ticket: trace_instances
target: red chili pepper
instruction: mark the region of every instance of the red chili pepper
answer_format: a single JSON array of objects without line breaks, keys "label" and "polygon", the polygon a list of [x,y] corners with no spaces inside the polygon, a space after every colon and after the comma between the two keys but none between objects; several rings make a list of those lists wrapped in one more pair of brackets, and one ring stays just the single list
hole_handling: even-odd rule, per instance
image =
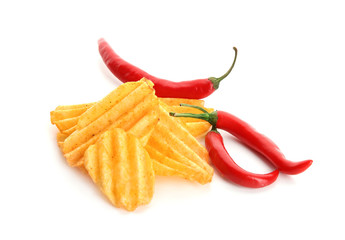
[{"label": "red chili pepper", "polygon": [[[224,122],[219,121],[218,115],[223,115],[223,112],[218,112],[209,113],[201,107],[185,104],[180,105],[194,107],[199,109],[205,113],[201,114],[177,113],[170,112],[170,115],[177,117],[190,117],[199,118],[207,121],[211,123],[213,127],[211,131],[207,133],[205,140],[205,144],[210,156],[212,163],[215,167],[220,173],[223,177],[237,184],[247,187],[254,188],[258,188],[267,186],[273,183],[277,178],[279,174],[279,170],[275,170],[269,173],[265,174],[258,174],[246,171],[236,164],[227,151],[224,145],[222,135],[217,131],[217,127],[224,130],[228,131],[227,125],[231,123],[227,122],[224,126]],[[219,122],[221,124],[216,124]]]},{"label": "red chili pepper", "polygon": [[209,153],[212,163],[217,169],[221,174],[224,177],[237,184],[247,187],[253,188],[257,188],[264,187],[273,183],[277,178],[279,174],[279,170],[275,170],[269,173],[265,174],[257,174],[249,172],[243,169],[235,163],[227,151],[224,145],[222,137],[219,132],[215,130],[211,130],[206,136],[205,143],[207,149]]},{"label": "red chili pepper", "polygon": [[[213,127],[215,129],[217,128],[225,130],[233,135],[249,147],[263,155],[266,158],[281,172],[288,174],[297,174],[301,173],[307,169],[312,164],[313,160],[307,160],[296,162],[288,161],[274,142],[262,134],[258,132],[252,127],[247,123],[243,121],[235,116],[229,113],[222,111],[217,111],[210,113],[204,110],[204,114],[174,114],[174,116],[188,117],[192,117],[202,119],[208,121]],[[183,104],[183,105],[197,108],[201,110],[200,107],[196,106]]]},{"label": "red chili pepper", "polygon": [[155,90],[158,97],[171,97],[180,98],[201,99],[206,97],[213,93],[219,86],[220,81],[227,77],[233,68],[235,64],[237,56],[237,50],[234,46],[235,56],[232,65],[228,71],[222,76],[218,78],[212,77],[203,79],[199,79],[187,81],[177,82],[167,80],[155,77],[149,74],[135,66],[127,62],[117,55],[110,46],[103,38],[98,41],[100,55],[108,68],[120,81],[124,82],[137,81],[144,77],[152,81],[154,85]]}]

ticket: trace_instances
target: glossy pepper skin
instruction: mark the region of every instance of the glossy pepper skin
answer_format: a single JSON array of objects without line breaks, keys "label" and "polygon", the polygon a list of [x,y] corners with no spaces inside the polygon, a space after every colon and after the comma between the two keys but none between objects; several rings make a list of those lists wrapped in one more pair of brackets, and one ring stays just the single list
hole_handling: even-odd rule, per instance
[{"label": "glossy pepper skin", "polygon": [[256,131],[252,126],[235,116],[229,113],[222,111],[216,111],[209,113],[205,110],[197,106],[190,105],[186,104],[181,104],[181,105],[193,107],[199,109],[205,113],[199,114],[190,114],[186,113],[182,114],[171,114],[178,117],[190,117],[202,119],[208,121],[213,127],[213,129],[222,129],[228,132],[234,136],[242,142],[257,152],[261,154],[273,164],[279,171],[283,173],[292,175],[301,173],[310,167],[313,162],[312,160],[307,160],[296,162],[291,161],[287,160],[279,148],[274,142],[264,135]]},{"label": "glossy pepper skin", "polygon": [[313,161],[311,160],[307,160],[296,162],[291,161],[287,160],[276,144],[271,140],[264,135],[258,132],[252,127],[247,123],[235,116],[229,113],[222,111],[218,111],[214,113],[218,116],[217,117],[216,127],[225,130],[233,135],[249,147],[263,155],[267,159],[282,173],[294,175],[304,172],[308,168],[309,168]]},{"label": "glossy pepper skin", "polygon": [[254,188],[259,188],[267,186],[273,183],[277,178],[279,174],[279,170],[275,170],[269,173],[265,174],[258,174],[249,172],[243,169],[236,164],[228,153],[224,145],[222,137],[218,131],[211,130],[206,136],[205,140],[205,144],[210,156],[211,161],[214,166],[223,177],[237,184],[245,187]]},{"label": "glossy pepper skin", "polygon": [[235,54],[234,61],[230,69],[222,76],[218,78],[213,77],[202,79],[191,80],[187,81],[177,82],[167,80],[155,77],[135,66],[127,62],[117,55],[108,43],[103,39],[98,40],[99,52],[104,62],[108,68],[120,81],[124,82],[137,81],[144,77],[150,80],[154,83],[155,92],[158,97],[171,97],[178,98],[201,99],[206,97],[213,93],[219,86],[220,81],[224,79],[227,75],[228,76],[234,66],[236,60],[237,54],[237,50],[234,46]]}]

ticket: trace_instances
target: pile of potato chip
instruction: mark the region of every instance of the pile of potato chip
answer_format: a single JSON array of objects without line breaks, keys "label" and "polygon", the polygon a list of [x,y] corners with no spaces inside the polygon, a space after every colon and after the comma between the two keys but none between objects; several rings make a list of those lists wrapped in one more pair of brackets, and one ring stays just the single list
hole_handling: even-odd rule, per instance
[{"label": "pile of potato chip", "polygon": [[[151,201],[154,191],[155,175],[164,176],[178,176],[188,180],[204,184],[212,181],[213,169],[208,163],[209,159],[207,149],[195,138],[208,132],[211,126],[205,121],[189,118],[175,118],[168,115],[170,111],[181,113],[185,112],[200,113],[198,109],[180,106],[180,102],[204,107],[204,101],[192,99],[164,98],[158,98],[155,94],[152,82],[144,78],[139,81],[124,83],[98,102],[85,104],[59,106],[50,113],[52,122],[59,130],[57,137],[57,142],[69,165],[73,167],[79,167],[85,169],[92,179],[113,205],[131,211],[135,210],[138,206],[147,204]],[[213,109],[207,109],[210,113]]]}]

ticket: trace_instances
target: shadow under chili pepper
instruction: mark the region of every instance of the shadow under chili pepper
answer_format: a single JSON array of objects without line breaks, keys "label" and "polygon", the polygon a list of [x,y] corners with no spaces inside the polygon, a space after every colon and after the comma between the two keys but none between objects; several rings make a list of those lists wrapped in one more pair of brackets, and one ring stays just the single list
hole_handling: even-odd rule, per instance
[{"label": "shadow under chili pepper", "polygon": [[278,179],[276,179],[280,181],[278,182],[282,182],[289,183],[286,185],[290,185],[293,184],[293,185],[297,184],[296,180],[294,179],[296,178],[291,175],[285,174],[280,174]]}]

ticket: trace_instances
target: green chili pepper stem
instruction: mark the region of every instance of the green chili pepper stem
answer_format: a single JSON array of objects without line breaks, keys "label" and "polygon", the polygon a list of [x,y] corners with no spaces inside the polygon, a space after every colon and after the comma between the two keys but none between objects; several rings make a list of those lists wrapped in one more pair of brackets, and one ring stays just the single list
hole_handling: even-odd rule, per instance
[{"label": "green chili pepper stem", "polygon": [[234,47],[233,48],[235,52],[235,54],[233,62],[230,68],[229,69],[225,74],[220,77],[216,78],[217,77],[212,77],[208,78],[213,84],[214,89],[218,89],[219,87],[220,82],[229,75],[233,68],[235,64],[237,57],[237,49],[238,48]]},{"label": "green chili pepper stem", "polygon": [[169,112],[170,116],[179,117],[187,117],[200,119],[204,120],[208,122],[209,120],[209,114],[207,113],[198,114],[188,113],[181,113]]},{"label": "green chili pepper stem", "polygon": [[220,134],[216,127],[212,125],[212,127],[210,131],[210,132],[214,132]]},{"label": "green chili pepper stem", "polygon": [[182,106],[186,106],[198,109],[205,113],[201,113],[199,114],[189,113],[180,113],[170,112],[169,114],[170,116],[179,117],[186,117],[195,118],[207,121],[208,122],[212,125],[212,131],[218,132],[216,128],[218,118],[217,111],[216,111],[209,113],[203,108],[199,106],[192,105],[186,104],[179,104]]},{"label": "green chili pepper stem", "polygon": [[195,108],[205,113],[208,113],[208,111],[203,108],[199,106],[193,105],[182,103],[181,102],[180,106],[184,106],[188,107]]}]

